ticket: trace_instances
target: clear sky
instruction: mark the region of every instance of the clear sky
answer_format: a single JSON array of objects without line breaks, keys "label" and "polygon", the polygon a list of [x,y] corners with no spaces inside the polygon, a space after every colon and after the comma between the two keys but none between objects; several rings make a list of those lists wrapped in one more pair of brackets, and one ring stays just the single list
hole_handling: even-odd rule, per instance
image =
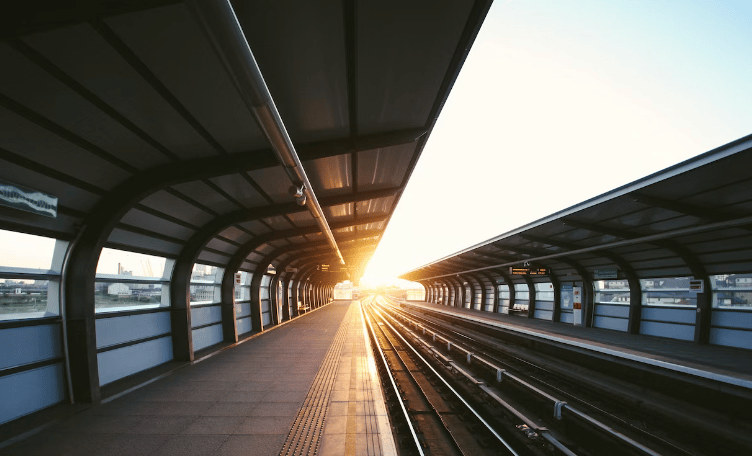
[{"label": "clear sky", "polygon": [[367,284],[388,282],[397,275],[523,225],[704,152],[752,133],[752,1],[584,0],[496,0],[485,21],[363,280]]}]

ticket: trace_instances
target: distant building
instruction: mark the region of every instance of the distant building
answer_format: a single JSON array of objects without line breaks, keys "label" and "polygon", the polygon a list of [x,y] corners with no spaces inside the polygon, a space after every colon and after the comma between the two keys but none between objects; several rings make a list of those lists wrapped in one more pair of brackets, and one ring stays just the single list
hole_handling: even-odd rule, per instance
[{"label": "distant building", "polygon": [[191,302],[214,302],[214,287],[208,286],[190,286]]},{"label": "distant building", "polygon": [[127,296],[132,296],[131,288],[124,284],[119,283],[115,283],[108,286],[108,295]]}]

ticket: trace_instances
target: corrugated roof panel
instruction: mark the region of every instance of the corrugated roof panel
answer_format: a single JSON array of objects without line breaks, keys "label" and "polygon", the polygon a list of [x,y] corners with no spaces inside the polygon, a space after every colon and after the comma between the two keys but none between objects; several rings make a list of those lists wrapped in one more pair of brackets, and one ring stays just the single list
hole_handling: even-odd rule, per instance
[{"label": "corrugated roof panel", "polygon": [[122,217],[121,222],[137,227],[145,227],[150,230],[162,234],[187,241],[196,231],[192,229],[134,208],[129,211]]},{"label": "corrugated roof panel", "polygon": [[126,61],[88,24],[80,24],[24,37],[24,41],[95,95],[180,158],[189,159],[213,154],[205,141]]},{"label": "corrugated roof panel", "polygon": [[255,234],[256,235],[259,235],[271,232],[269,228],[259,221],[255,220],[249,221],[239,223],[237,224]]},{"label": "corrugated roof panel", "polygon": [[355,204],[350,203],[341,205],[328,207],[323,209],[328,221],[334,220],[339,221],[352,219],[353,215],[354,205]]},{"label": "corrugated roof panel", "polygon": [[267,144],[253,117],[240,98],[232,81],[186,5],[180,3],[109,18],[104,20],[169,90],[227,152],[239,152],[266,148]]},{"label": "corrugated roof panel", "polygon": [[233,174],[212,178],[209,180],[218,186],[218,187],[233,197],[237,201],[247,207],[254,207],[265,206],[270,203],[256,191],[248,181],[238,174]]},{"label": "corrugated roof panel", "polygon": [[196,226],[201,226],[207,223],[214,218],[214,216],[191,204],[165,191],[158,191],[143,199],[140,204],[171,216],[185,221]]},{"label": "corrugated roof panel", "polygon": [[237,210],[237,206],[212,189],[211,187],[200,181],[189,182],[173,185],[172,188],[190,198],[205,206],[209,209],[220,214],[231,212]]},{"label": "corrugated roof panel", "polygon": [[[138,251],[143,249],[148,250],[154,254],[174,258],[179,254],[183,247],[183,245],[127,231],[122,230],[115,228],[108,238],[106,246],[110,246],[114,248]],[[112,246],[112,244],[117,244],[117,246]]]},{"label": "corrugated roof panel", "polygon": [[294,198],[289,191],[292,184],[282,167],[267,168],[248,172],[248,174],[261,188],[275,203],[290,203],[294,202]]},{"label": "corrugated roof panel", "polygon": [[201,262],[206,264],[215,265],[225,265],[229,260],[229,258],[223,255],[218,254],[214,252],[203,250],[198,257],[197,262]]},{"label": "corrugated roof panel", "polygon": [[352,180],[350,162],[350,155],[339,155],[330,157],[308,161],[303,163],[314,191],[318,198],[344,194],[351,192]]},{"label": "corrugated roof panel", "polygon": [[209,241],[205,247],[220,251],[232,255],[237,251],[238,247],[234,245],[217,238],[213,238],[213,239]]},{"label": "corrugated roof panel", "polygon": [[287,214],[288,218],[298,227],[307,227],[311,226],[316,225],[316,222],[311,214],[307,210],[303,210],[299,212],[291,213]]},{"label": "corrugated roof panel", "polygon": [[250,46],[266,80],[273,97],[292,139],[297,143],[339,137],[345,137],[349,134],[346,62],[345,55],[343,6],[340,0],[321,0],[314,2],[296,2],[293,8],[289,2],[265,2],[262,7],[255,2],[235,2],[234,7]]},{"label": "corrugated roof panel", "polygon": [[[0,106],[0,123],[3,127],[0,137],[0,147],[26,159],[35,161],[55,170],[102,189],[111,190],[132,175],[120,167],[95,155],[49,131],[13,113],[4,107]],[[25,184],[33,188],[33,182]],[[6,178],[12,181],[12,175]]]},{"label": "corrugated roof panel", "polygon": [[393,208],[393,204],[395,197],[391,196],[390,197],[380,198],[363,201],[357,203],[357,213],[361,216],[382,214],[390,212]]},{"label": "corrugated roof panel", "polygon": [[168,159],[121,124],[53,76],[15,50],[7,43],[0,43],[0,59],[5,67],[13,67],[14,71],[0,71],[0,84],[4,93],[22,105],[24,109],[31,110],[64,129],[140,170],[167,163]]},{"label": "corrugated roof panel", "polygon": [[274,217],[270,217],[262,219],[262,220],[273,228],[275,231],[282,230],[288,230],[294,227],[282,216],[276,216]]},{"label": "corrugated roof panel", "polygon": [[358,154],[358,191],[367,191],[380,189],[397,187],[401,184],[416,148],[417,142],[408,144],[360,152]]},{"label": "corrugated roof panel", "polygon": [[[358,4],[358,109],[359,131],[365,133],[427,125],[432,119],[428,118],[472,7],[472,0],[446,1],[424,0],[407,3],[400,0],[384,0],[376,2],[362,2]],[[430,11],[431,20],[426,20],[426,11]]]},{"label": "corrugated roof panel", "polygon": [[218,236],[234,241],[238,243],[243,244],[251,240],[252,236],[236,227],[232,226],[227,228],[219,233]]}]

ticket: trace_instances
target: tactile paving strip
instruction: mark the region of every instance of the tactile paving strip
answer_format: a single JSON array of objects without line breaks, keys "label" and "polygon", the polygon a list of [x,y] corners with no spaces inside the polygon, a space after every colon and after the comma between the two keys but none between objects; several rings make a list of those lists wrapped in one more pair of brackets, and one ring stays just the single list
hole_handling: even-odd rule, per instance
[{"label": "tactile paving strip", "polygon": [[352,318],[353,305],[348,310],[329,349],[300,410],[293,424],[281,451],[279,456],[293,456],[316,455],[324,426],[324,422],[335,380],[346,335]]}]

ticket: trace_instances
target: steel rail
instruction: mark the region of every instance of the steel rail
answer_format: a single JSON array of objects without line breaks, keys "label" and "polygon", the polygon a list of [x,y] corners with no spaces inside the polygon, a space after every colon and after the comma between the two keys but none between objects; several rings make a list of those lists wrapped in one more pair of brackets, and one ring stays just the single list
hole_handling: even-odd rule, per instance
[{"label": "steel rail", "polygon": [[378,350],[381,359],[384,367],[387,373],[388,377],[399,403],[416,447],[420,456],[425,456],[420,442],[402,398],[391,371],[388,366],[386,358],[379,343],[369,317],[365,311],[363,305],[361,304],[361,310],[363,317],[367,324],[373,340],[374,344]]},{"label": "steel rail", "polygon": [[[491,426],[447,381],[413,346],[412,344],[405,339],[387,319],[382,316],[384,323],[390,327],[394,332],[410,349],[433,373],[465,406],[487,429],[490,433],[494,435],[501,444],[512,454],[516,456],[520,456]],[[372,309],[381,317],[381,312],[375,307]],[[394,318],[390,314],[388,318]]]},{"label": "steel rail", "polygon": [[345,262],[293,144],[279,113],[229,0],[190,0],[188,4],[221,60],[240,95],[241,99],[253,114],[276,154],[293,185],[298,189],[302,189],[300,202],[307,207],[332,248],[336,253],[342,265]]},{"label": "steel rail", "polygon": [[[657,440],[681,453],[690,454],[690,452],[677,446],[673,443],[637,427],[620,417],[568,392],[534,376],[527,374],[527,376],[549,388],[556,390],[560,394],[566,395],[589,408],[609,417],[617,422],[647,436],[652,439]],[[570,404],[564,403],[561,408],[569,411],[584,421],[607,432],[603,423],[578,410],[573,408]],[[537,370],[542,371],[550,375],[557,375],[549,370],[529,361],[514,355],[505,353],[505,355],[511,358],[515,361],[526,365]],[[474,343],[484,347],[485,344],[475,341],[470,337],[457,331],[445,328],[444,334],[450,334],[468,340],[470,344]],[[504,375],[515,381],[523,387],[527,387],[529,384],[518,377],[508,372],[504,372]],[[554,403],[562,402],[552,396],[543,392],[536,387],[530,386],[531,391],[541,391],[543,397],[548,399]],[[509,363],[504,362],[485,352],[479,353],[498,363],[509,366]],[[420,320],[420,317],[410,312],[402,311],[402,312]],[[485,363],[484,361],[473,352],[473,356]],[[441,326],[435,323],[428,323],[434,326]],[[459,343],[455,345],[459,348]],[[427,325],[423,323],[424,328]]]},{"label": "steel rail", "polygon": [[[500,371],[502,377],[507,377],[529,391],[555,404],[561,403],[561,409],[566,410],[587,423],[597,428],[602,432],[632,447],[643,454],[650,456],[660,456],[660,454],[647,447],[583,412],[541,390],[528,382],[515,375],[497,367],[497,371]],[[472,356],[485,363],[490,365],[489,361],[484,361],[472,352],[467,349],[460,346],[454,340],[454,347],[464,352],[470,357]],[[446,342],[451,343],[446,333],[439,335],[435,329],[432,331]],[[472,340],[469,336],[461,335],[465,338]],[[417,329],[418,323],[413,321]],[[392,303],[391,307],[396,307]],[[524,361],[534,366],[534,364]]]}]

